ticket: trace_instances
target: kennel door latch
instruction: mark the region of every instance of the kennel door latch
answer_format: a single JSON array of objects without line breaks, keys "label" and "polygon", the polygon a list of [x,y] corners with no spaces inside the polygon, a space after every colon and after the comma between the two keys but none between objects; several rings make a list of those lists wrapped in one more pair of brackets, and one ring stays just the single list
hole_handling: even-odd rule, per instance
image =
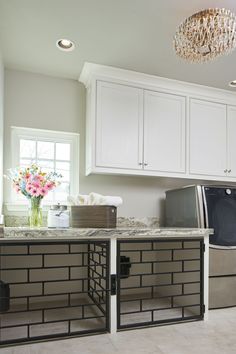
[{"label": "kennel door latch", "polygon": [[116,274],[112,274],[110,280],[111,278],[110,282],[111,286],[111,295],[116,295],[117,287],[117,278]]},{"label": "kennel door latch", "polygon": [[203,315],[205,312],[205,305],[203,303],[202,308]]}]

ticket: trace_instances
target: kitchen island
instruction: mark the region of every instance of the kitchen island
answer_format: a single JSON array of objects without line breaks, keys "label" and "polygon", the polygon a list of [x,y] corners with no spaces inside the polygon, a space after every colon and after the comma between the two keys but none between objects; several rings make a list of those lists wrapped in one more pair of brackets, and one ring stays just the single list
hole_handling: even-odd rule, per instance
[{"label": "kitchen island", "polygon": [[0,279],[10,287],[10,308],[1,314],[1,344],[5,344],[70,336],[101,332],[114,332],[128,328],[194,320],[206,319],[208,308],[208,236],[214,232],[210,229],[154,228],[79,229],[53,229],[43,228],[37,229],[8,227],[3,229],[0,239]]}]

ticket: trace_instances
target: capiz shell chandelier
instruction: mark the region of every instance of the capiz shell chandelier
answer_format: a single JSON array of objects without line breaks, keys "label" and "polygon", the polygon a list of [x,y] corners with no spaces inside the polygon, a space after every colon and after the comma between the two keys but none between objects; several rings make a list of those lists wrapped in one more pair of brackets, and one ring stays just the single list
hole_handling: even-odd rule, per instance
[{"label": "capiz shell chandelier", "polygon": [[211,8],[199,12],[186,19],[179,27],[176,32],[174,39],[174,47],[176,54],[187,61],[199,63],[206,62],[224,54],[227,54],[235,48],[236,44],[236,15],[229,10],[223,9],[211,9]]}]

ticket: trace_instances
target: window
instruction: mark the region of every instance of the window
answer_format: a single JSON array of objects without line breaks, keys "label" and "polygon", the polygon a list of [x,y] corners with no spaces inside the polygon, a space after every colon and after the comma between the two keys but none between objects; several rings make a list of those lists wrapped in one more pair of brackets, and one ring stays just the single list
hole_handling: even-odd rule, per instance
[{"label": "window", "polygon": [[[25,167],[35,163],[41,167],[46,172],[55,171],[63,175],[60,186],[48,194],[44,199],[44,203],[61,203],[66,202],[68,194],[75,195],[78,191],[78,183],[79,185],[78,175],[79,157],[78,150],[79,134],[52,131],[26,128],[12,127],[12,167],[20,166],[21,167]],[[26,202],[24,196],[14,193],[12,198],[14,202]]]}]

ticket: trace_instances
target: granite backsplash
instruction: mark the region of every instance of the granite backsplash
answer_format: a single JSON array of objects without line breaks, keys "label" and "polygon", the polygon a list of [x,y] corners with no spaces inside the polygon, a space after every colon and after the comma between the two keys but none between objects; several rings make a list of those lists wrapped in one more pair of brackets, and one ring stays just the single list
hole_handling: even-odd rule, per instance
[{"label": "granite backsplash", "polygon": [[[159,219],[155,217],[145,217],[141,218],[131,217],[118,217],[117,220],[117,227],[135,227],[146,228],[144,227],[151,228],[156,228],[160,227]],[[5,226],[10,227],[21,227],[28,226],[28,217],[26,216],[18,216],[6,215],[5,218]],[[43,226],[47,226],[47,218],[45,215],[43,218]]]}]

